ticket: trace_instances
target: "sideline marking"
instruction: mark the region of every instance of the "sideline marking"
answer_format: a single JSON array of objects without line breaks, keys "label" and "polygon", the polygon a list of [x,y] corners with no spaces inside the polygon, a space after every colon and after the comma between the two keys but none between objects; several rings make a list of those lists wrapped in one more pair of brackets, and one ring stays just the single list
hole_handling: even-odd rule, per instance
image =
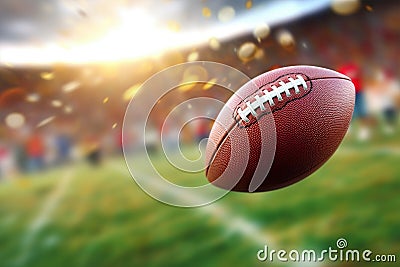
[{"label": "sideline marking", "polygon": [[27,228],[27,232],[23,238],[21,249],[21,254],[17,260],[16,258],[15,265],[18,266],[25,266],[29,258],[31,252],[30,250],[38,234],[50,221],[51,216],[53,212],[59,204],[61,199],[64,195],[73,177],[71,170],[67,170],[59,181],[56,185],[53,191],[49,193],[48,197],[46,198],[42,207]]},{"label": "sideline marking", "polygon": [[[267,235],[261,231],[258,225],[248,220],[244,217],[235,215],[229,212],[227,208],[220,205],[214,202],[205,206],[199,207],[194,208],[194,210],[202,212],[212,216],[213,218],[217,218],[225,222],[229,222],[225,225],[229,228],[227,231],[228,235],[232,232],[238,232],[247,237],[245,238],[250,238],[257,244],[263,246],[266,242],[270,243],[273,238],[269,235]],[[131,176],[127,169],[126,165],[124,164],[123,168],[115,163],[112,163],[112,168],[121,173],[130,177]],[[182,198],[190,200],[201,200],[202,196],[187,193],[183,193]],[[159,190],[163,190],[163,184],[153,183],[152,186],[157,186]]]},{"label": "sideline marking", "polygon": [[[217,218],[224,223],[227,228],[224,234],[229,235],[236,232],[240,234],[246,238],[246,240],[250,240],[260,247],[256,249],[262,249],[267,245],[275,248],[279,248],[276,241],[271,234],[266,234],[265,231],[261,231],[260,227],[255,223],[249,220],[245,217],[236,215],[230,212],[229,209],[215,202],[214,202],[205,206],[193,208],[196,211],[200,211],[213,218]],[[302,263],[274,261],[274,265],[282,265],[298,267],[298,266],[305,267],[317,267],[322,266],[317,262],[300,262]],[[132,178],[124,161],[124,164],[112,163],[110,164],[115,171],[128,176],[132,179]],[[203,198],[198,195],[184,193],[182,197],[189,200],[197,200]],[[159,190],[163,190],[163,184],[159,184],[153,183],[153,186],[157,186]],[[254,250],[254,259],[257,260],[257,250]],[[141,191],[142,189],[137,185],[136,185]]]}]

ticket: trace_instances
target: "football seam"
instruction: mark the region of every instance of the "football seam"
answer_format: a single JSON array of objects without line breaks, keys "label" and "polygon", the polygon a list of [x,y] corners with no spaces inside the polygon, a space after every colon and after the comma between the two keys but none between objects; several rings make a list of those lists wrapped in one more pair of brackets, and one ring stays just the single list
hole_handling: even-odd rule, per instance
[{"label": "football seam", "polygon": [[[308,80],[305,82],[309,81],[310,83],[310,90],[307,91],[303,96],[296,98],[294,98],[290,100],[285,102],[282,107],[277,108],[273,109],[270,108],[271,111],[264,112],[260,114],[257,115],[256,121],[249,123],[245,125],[240,125],[240,120],[238,121],[237,122],[235,118],[236,108],[234,113],[232,115],[233,120],[235,120],[238,127],[241,128],[245,128],[249,127],[264,116],[273,113],[282,109],[289,103],[294,101],[299,100],[307,96],[312,90],[312,81],[318,79],[309,79],[309,77],[303,74]],[[297,74],[299,73],[289,73],[284,75],[280,76],[276,79],[275,80],[261,86],[260,86],[258,90],[247,96],[238,104],[238,106],[243,103],[244,103],[246,99],[255,94],[259,90],[260,90],[267,85],[273,83],[277,81],[281,78],[285,76]]]},{"label": "football seam", "polygon": [[[208,174],[209,168],[211,164],[214,160],[218,150],[219,150],[221,146],[225,141],[227,137],[235,126],[241,127],[238,125],[238,124],[234,118],[233,118],[235,122],[230,126],[221,139],[221,140],[217,145],[207,165],[206,172],[206,177]],[[312,81],[322,80],[329,79],[335,79],[346,80],[351,82],[351,79],[347,77],[321,77],[317,78],[307,80],[312,84]],[[274,110],[267,114],[269,114],[273,113],[276,111],[282,110],[287,104],[288,103],[295,102],[293,101],[302,99],[306,96],[311,92],[311,87],[310,90],[307,94],[300,98],[295,99],[295,100],[289,101],[282,107]],[[267,85],[276,81],[280,78],[294,73],[289,73],[278,77],[278,78],[273,81],[264,84],[260,86],[257,90],[259,90]],[[257,92],[256,91],[243,98],[244,99],[245,99]],[[238,105],[244,101],[243,99]],[[258,119],[262,118],[262,116],[261,115]],[[247,127],[242,127],[240,128],[245,128]],[[309,76],[304,75],[307,77]]]},{"label": "football seam", "polygon": [[[235,117],[235,115],[237,108],[235,110],[232,115],[233,120],[236,121],[237,126],[240,128],[245,128],[249,127],[264,116],[275,112],[280,110],[284,108],[287,104],[297,100],[299,100],[307,96],[312,90],[313,85],[313,81],[321,80],[326,79],[342,79],[350,81],[352,80],[350,78],[338,77],[323,77],[319,78],[311,79],[306,75],[302,74],[308,78],[309,79],[305,82],[309,81],[310,83],[310,90],[307,91],[303,96],[286,101],[281,107],[273,109],[270,108],[271,111],[264,112],[260,114],[257,115],[257,119],[254,122],[243,125],[240,124],[241,120],[237,121]],[[256,91],[251,94],[247,95],[242,101],[238,103],[238,106],[244,103],[246,99],[255,94],[259,90],[260,90],[267,85],[273,83],[277,81],[284,76],[298,74],[300,73],[289,73],[284,75],[280,76],[276,79],[259,87]]]}]

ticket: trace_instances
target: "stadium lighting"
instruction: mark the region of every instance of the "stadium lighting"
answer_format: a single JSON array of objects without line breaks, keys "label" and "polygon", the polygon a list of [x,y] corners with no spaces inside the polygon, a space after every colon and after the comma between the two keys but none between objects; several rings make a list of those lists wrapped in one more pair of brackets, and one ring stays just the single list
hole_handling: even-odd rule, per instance
[{"label": "stadium lighting", "polygon": [[3,47],[0,60],[14,65],[24,64],[31,65],[45,65],[59,62],[66,63],[83,63],[94,62],[115,61],[133,59],[161,53],[166,49],[175,45],[173,40],[177,40],[172,35],[177,35],[166,28],[157,27],[154,19],[143,10],[137,9],[132,10],[121,12],[121,16],[120,23],[98,39],[88,42],[65,47],[61,44],[53,43],[49,43],[38,47],[27,45],[20,46],[10,45]]},{"label": "stadium lighting", "polygon": [[[206,44],[213,36],[219,40],[225,40],[246,33],[252,32],[256,26],[262,23],[272,26],[327,8],[331,0],[311,1],[306,3],[296,0],[288,1],[267,1],[249,10],[239,12],[228,24],[210,20],[204,24],[204,18],[197,18],[194,13],[193,17],[188,25],[178,23],[183,20],[182,9],[172,7],[170,16],[176,13],[176,28],[170,26],[168,20],[151,11],[151,7],[141,7],[121,8],[118,12],[118,21],[114,26],[95,38],[87,41],[72,38],[65,43],[52,39],[46,44],[37,45],[30,42],[19,44],[11,43],[7,45],[0,43],[0,64],[23,65],[49,65],[55,63],[64,63],[75,64],[129,60],[147,57],[157,57],[169,49],[187,47],[200,44]],[[98,32],[105,31],[99,27]]]}]

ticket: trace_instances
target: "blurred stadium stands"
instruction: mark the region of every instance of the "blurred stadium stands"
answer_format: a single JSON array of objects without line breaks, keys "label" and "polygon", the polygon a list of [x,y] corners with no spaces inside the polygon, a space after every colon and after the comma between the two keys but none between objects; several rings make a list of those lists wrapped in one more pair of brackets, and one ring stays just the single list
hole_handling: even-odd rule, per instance
[{"label": "blurred stadium stands", "polygon": [[[383,253],[399,253],[399,215],[393,207],[398,207],[398,159],[400,148],[398,112],[400,108],[400,6],[397,1],[348,1],[349,8],[334,8],[335,0],[325,1],[316,10],[268,25],[264,23],[257,33],[247,30],[241,32],[225,30],[223,38],[216,35],[207,36],[204,40],[179,47],[170,45],[164,50],[150,54],[132,46],[135,57],[124,58],[113,48],[97,51],[101,60],[91,62],[74,58],[61,62],[58,48],[49,50],[49,56],[43,59],[22,50],[19,58],[17,48],[26,42],[47,51],[48,38],[63,39],[65,51],[73,51],[76,39],[98,40],[105,32],[90,31],[94,25],[112,33],[117,24],[113,19],[100,23],[97,19],[108,12],[113,16],[144,1],[102,1],[71,1],[68,12],[60,8],[60,1],[41,1],[28,16],[30,9],[21,2],[7,0],[2,4],[14,13],[22,22],[0,27],[0,148],[0,241],[0,266],[11,266],[69,266],[70,261],[77,266],[145,265],[180,266],[210,266],[254,265],[256,247],[250,245],[259,234],[257,242],[272,231],[281,244],[288,247],[309,245],[325,248],[327,243],[347,233],[359,248],[369,248],[370,244]],[[172,65],[196,60],[219,62],[233,67],[252,77],[272,69],[295,64],[317,65],[338,70],[344,65],[352,63],[359,67],[367,114],[362,118],[354,118],[348,136],[334,158],[313,179],[298,186],[267,195],[245,196],[237,194],[227,198],[224,209],[217,205],[192,213],[155,203],[136,188],[135,184],[126,182],[125,167],[122,163],[121,138],[123,116],[129,101],[145,81],[154,74]],[[238,19],[250,12],[259,15],[261,8],[291,1],[201,1],[191,3],[198,9],[193,11],[185,1],[161,1],[165,10],[177,10],[183,14],[179,21],[171,20],[166,12],[167,27],[179,36],[186,30],[185,20],[190,20],[190,12],[196,12],[196,23],[188,22],[191,30],[202,32],[202,19],[207,27],[236,23],[231,8],[221,13],[222,6],[231,5]],[[231,94],[216,85],[197,84],[191,87],[179,88],[158,103],[151,117],[153,134],[152,138],[156,138],[168,113],[183,100],[204,96],[225,101]],[[201,124],[183,129],[181,142],[194,145],[206,135],[212,125]],[[51,21],[64,13],[72,22],[55,23],[56,28],[66,24],[83,28],[56,31],[44,25],[46,18],[41,12],[51,12]],[[23,18],[32,19],[37,27],[43,26],[43,34],[34,39],[31,33],[22,38],[20,34],[33,30],[23,22]],[[129,45],[137,38],[141,42],[155,42],[156,38],[132,36]],[[74,172],[79,174],[71,189],[66,189]],[[0,22],[14,21],[11,16],[0,15]],[[267,21],[268,14],[263,18],[254,18],[254,24]],[[85,160],[98,168],[90,168],[80,162]],[[54,212],[53,222],[43,218]],[[297,10],[303,1],[293,1]],[[129,26],[122,36],[130,36]],[[45,248],[34,245],[38,239]],[[133,132],[130,146],[136,142]],[[212,80],[214,74],[208,73],[208,79]],[[60,194],[66,194],[62,202]]]}]

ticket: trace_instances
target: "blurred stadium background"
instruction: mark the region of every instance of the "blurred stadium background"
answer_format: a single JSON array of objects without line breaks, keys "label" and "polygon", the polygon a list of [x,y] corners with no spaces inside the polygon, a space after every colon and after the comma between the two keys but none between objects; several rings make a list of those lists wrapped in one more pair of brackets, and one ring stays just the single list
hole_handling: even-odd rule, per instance
[{"label": "blurred stadium background", "polygon": [[[322,0],[318,1],[274,0],[196,1],[170,0],[148,1],[132,0],[100,1],[88,0],[2,0],[0,7],[0,266],[231,266],[284,265],[278,263],[258,262],[256,252],[267,244],[271,249],[315,249],[319,251],[335,246],[337,238],[346,238],[351,249],[371,249],[376,254],[394,254],[400,258],[399,168],[400,146],[398,110],[400,105],[400,47],[400,6],[397,1]],[[124,113],[128,103],[145,81],[155,73],[173,65],[198,60],[205,60],[223,63],[238,69],[251,77],[281,66],[300,64],[317,65],[346,72],[358,82],[365,106],[360,106],[342,146],[328,163],[309,178],[288,188],[261,194],[230,193],[219,201],[205,207],[190,209],[172,207],[156,201],[144,193],[131,179],[121,152],[121,129]],[[213,74],[197,69],[194,75],[204,75],[211,83],[177,88],[173,96],[159,102],[153,119],[154,139],[158,137],[160,124],[171,109],[186,99],[203,96],[226,100],[230,95],[214,84]],[[182,184],[205,183],[204,174],[198,173],[189,183],[184,173],[176,172],[167,165],[156,147],[152,158],[160,170]],[[184,128],[181,140],[190,150],[210,130],[210,124]],[[356,262],[325,262],[309,264],[299,262],[294,266],[365,266]],[[397,266],[396,263],[371,263],[371,266]]]}]

